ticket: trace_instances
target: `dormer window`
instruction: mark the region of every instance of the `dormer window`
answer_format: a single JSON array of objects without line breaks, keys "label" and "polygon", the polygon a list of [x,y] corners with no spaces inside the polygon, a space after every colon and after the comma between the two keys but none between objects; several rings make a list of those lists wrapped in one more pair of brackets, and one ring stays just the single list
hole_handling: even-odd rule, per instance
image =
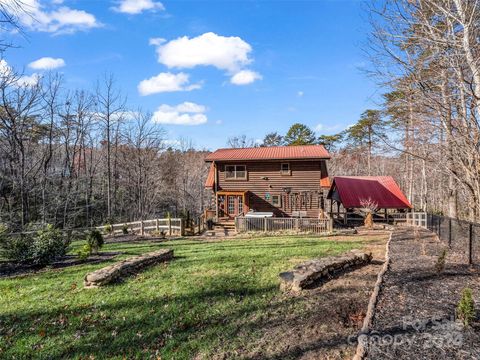
[{"label": "dormer window", "polygon": [[291,175],[290,164],[291,163],[281,163],[281,167],[280,171],[281,175]]},{"label": "dormer window", "polygon": [[247,179],[247,175],[246,166],[244,165],[226,165],[225,168],[225,179],[228,180],[245,180]]}]

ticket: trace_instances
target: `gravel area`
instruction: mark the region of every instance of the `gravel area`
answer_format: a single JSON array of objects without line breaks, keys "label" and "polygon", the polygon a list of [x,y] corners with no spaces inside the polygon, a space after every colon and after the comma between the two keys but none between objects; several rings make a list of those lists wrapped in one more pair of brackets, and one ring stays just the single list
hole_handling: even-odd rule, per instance
[{"label": "gravel area", "polygon": [[390,267],[386,273],[378,301],[369,338],[367,359],[480,359],[480,329],[478,321],[467,329],[459,322],[455,321],[455,310],[464,287],[471,287],[478,308],[480,296],[480,273],[478,267],[470,267],[460,261],[459,257],[452,253],[447,253],[445,270],[439,274],[434,268],[439,256],[445,247],[434,234],[426,230],[415,228],[398,228],[393,233],[390,248]]}]

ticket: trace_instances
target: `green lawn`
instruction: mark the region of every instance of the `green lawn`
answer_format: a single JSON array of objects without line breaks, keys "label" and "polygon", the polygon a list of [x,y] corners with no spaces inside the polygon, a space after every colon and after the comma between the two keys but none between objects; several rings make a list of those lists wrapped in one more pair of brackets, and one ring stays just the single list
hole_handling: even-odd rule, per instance
[{"label": "green lawn", "polygon": [[278,273],[306,259],[339,253],[363,245],[358,242],[343,241],[337,242],[332,238],[319,239],[304,237],[270,237],[202,242],[198,240],[187,239],[158,243],[145,242],[137,243],[107,244],[102,251],[124,251],[118,259],[165,247],[173,248],[176,258],[167,265],[155,266],[118,284],[96,289],[83,289],[83,278],[86,273],[114,262],[92,265],[82,265],[15,278],[0,280],[0,358],[12,359],[17,358],[86,358],[95,354],[95,359],[114,358],[149,358],[174,359],[211,358],[212,354],[231,351],[248,344],[250,339],[260,336],[262,319],[270,312],[291,306],[294,299],[282,296],[279,291]]}]

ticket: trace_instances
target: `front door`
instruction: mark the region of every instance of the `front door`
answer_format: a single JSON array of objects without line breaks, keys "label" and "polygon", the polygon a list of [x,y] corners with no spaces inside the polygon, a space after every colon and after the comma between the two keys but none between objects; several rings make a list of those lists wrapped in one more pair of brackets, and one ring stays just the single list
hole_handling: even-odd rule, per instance
[{"label": "front door", "polygon": [[227,196],[226,207],[226,214],[229,218],[233,218],[240,215],[244,212],[243,207],[243,197],[240,195],[229,195]]}]

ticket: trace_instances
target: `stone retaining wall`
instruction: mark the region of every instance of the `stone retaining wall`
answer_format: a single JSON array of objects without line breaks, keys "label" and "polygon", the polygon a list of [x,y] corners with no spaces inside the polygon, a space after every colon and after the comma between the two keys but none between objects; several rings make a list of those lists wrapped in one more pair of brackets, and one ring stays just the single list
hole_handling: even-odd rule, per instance
[{"label": "stone retaining wall", "polygon": [[167,249],[163,249],[157,251],[151,252],[138,256],[132,257],[114,264],[95,271],[86,275],[84,279],[84,286],[87,288],[102,286],[112,282],[123,276],[136,272],[146,267],[162,262],[164,262],[173,258],[173,250]]},{"label": "stone retaining wall", "polygon": [[293,270],[280,273],[281,282],[280,287],[282,291],[300,291],[319,280],[328,278],[335,273],[341,270],[345,270],[351,267],[363,265],[370,263],[372,259],[372,255],[356,250],[352,250],[340,256],[335,256],[311,260],[297,266]]}]

